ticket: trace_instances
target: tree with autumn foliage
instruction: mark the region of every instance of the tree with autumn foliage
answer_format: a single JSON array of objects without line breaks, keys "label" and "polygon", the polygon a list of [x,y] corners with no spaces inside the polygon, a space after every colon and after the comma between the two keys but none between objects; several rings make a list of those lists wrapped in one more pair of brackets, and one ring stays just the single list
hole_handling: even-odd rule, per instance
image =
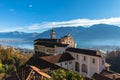
[{"label": "tree with autumn foliage", "polygon": [[28,54],[21,53],[13,49],[15,48],[11,47],[6,47],[0,46],[0,74],[4,74],[2,73],[9,75],[13,72],[15,71],[23,65],[24,65],[24,64],[32,55],[32,53]]}]

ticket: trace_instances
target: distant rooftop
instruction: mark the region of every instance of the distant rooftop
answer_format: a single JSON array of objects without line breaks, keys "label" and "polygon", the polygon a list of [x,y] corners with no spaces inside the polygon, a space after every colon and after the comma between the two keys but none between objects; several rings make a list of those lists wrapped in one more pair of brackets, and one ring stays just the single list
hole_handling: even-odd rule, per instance
[{"label": "distant rooftop", "polygon": [[34,40],[34,41],[47,42],[59,42],[59,39],[53,39],[45,38],[42,38],[38,39]]},{"label": "distant rooftop", "polygon": [[53,42],[55,43],[51,42],[37,42],[33,44],[36,45],[42,45],[46,47],[49,47],[54,48],[55,46],[62,47],[67,47],[69,45],[67,44],[62,44],[58,42]]},{"label": "distant rooftop", "polygon": [[109,78],[113,79],[114,76],[116,79],[116,80],[120,80],[120,73],[119,73],[112,71],[104,70],[100,73],[103,75]]},{"label": "distant rooftop", "polygon": [[103,75],[96,73],[92,76],[93,79],[98,80],[114,80]]},{"label": "distant rooftop", "polygon": [[76,48],[69,48],[65,50],[68,51],[81,54],[93,56],[102,57],[101,52],[100,54],[96,53],[99,51],[93,50],[84,49]]}]

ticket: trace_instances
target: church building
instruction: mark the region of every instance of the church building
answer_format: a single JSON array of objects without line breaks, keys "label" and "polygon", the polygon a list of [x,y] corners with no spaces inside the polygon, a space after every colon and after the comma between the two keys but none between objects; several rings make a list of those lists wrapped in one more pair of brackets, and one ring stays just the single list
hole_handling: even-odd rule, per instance
[{"label": "church building", "polygon": [[75,42],[69,33],[68,35],[67,35],[59,39],[56,39],[55,31],[52,29],[50,33],[50,38],[43,38],[45,39],[42,38],[34,40],[34,49],[36,54],[40,54],[44,53],[53,55],[54,54],[60,54],[64,52],[66,48],[67,50],[68,47],[72,47],[75,48],[76,47],[76,43]]},{"label": "church building", "polygon": [[39,58],[49,62],[61,67],[72,70],[81,74],[88,77],[92,77],[94,73],[98,73],[98,74],[102,72],[104,70],[109,70],[109,66],[111,65],[105,65],[106,63],[105,59],[105,55],[100,52],[101,51],[96,50],[92,50],[76,48],[76,44],[74,40],[73,39],[70,34],[67,35],[59,39],[56,39],[55,31],[52,29],[50,33],[50,39],[45,39],[41,38],[34,41],[34,45],[35,53],[37,56],[42,53],[48,54],[52,54],[49,56],[43,56]]}]

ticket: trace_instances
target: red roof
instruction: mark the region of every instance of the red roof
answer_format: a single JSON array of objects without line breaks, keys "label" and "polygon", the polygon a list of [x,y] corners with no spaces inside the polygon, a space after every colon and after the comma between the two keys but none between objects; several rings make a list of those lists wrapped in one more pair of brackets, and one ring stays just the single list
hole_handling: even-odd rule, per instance
[{"label": "red roof", "polygon": [[65,52],[66,53],[55,55],[50,56],[40,57],[40,58],[52,63],[57,63],[71,60],[75,60],[74,59],[69,53]]},{"label": "red roof", "polygon": [[98,80],[114,80],[112,79],[111,79],[100,74],[96,73],[92,76],[93,79]]}]

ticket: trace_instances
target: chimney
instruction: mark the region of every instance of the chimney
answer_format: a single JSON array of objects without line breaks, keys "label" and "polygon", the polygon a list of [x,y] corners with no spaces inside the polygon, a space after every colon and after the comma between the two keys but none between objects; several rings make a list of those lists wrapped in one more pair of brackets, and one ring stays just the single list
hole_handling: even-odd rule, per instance
[{"label": "chimney", "polygon": [[113,74],[113,80],[116,80],[116,76],[117,75]]}]

